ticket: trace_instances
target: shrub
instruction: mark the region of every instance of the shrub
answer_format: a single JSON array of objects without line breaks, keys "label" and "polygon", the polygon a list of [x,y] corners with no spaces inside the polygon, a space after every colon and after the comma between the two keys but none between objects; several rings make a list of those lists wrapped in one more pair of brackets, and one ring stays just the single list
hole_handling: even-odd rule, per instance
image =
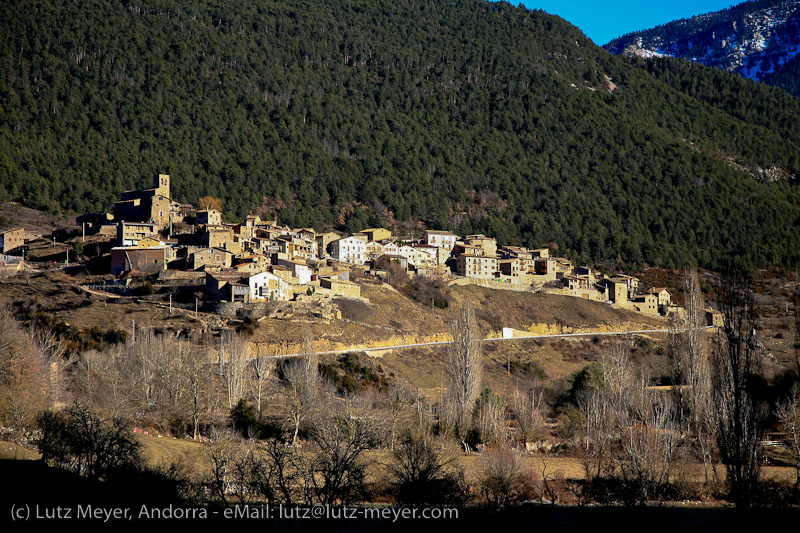
[{"label": "shrub", "polygon": [[141,445],[134,438],[127,421],[118,418],[104,420],[85,406],[76,404],[61,412],[47,410],[38,417],[37,425],[42,435],[37,444],[43,460],[46,464],[71,470],[90,479],[105,479],[117,472],[128,470],[140,469],[142,464]]},{"label": "shrub", "polygon": [[485,451],[481,457],[479,479],[478,485],[481,496],[488,506],[498,509],[524,501],[533,499],[536,493],[533,477],[524,467],[524,457],[518,452],[513,450],[492,448]]},{"label": "shrub", "polygon": [[250,317],[247,317],[237,326],[236,331],[245,335],[249,337],[253,335],[259,326],[258,322],[254,320]]},{"label": "shrub", "polygon": [[463,505],[467,498],[468,492],[464,471],[456,461],[454,454],[434,441],[430,437],[407,435],[403,441],[392,453],[393,463],[389,465],[391,491],[397,504],[414,506],[427,505]]},{"label": "shrub", "polygon": [[276,424],[270,424],[259,419],[253,405],[245,400],[241,399],[233,409],[230,416],[235,429],[245,438],[269,439],[277,438],[279,439],[284,436],[281,427]]}]

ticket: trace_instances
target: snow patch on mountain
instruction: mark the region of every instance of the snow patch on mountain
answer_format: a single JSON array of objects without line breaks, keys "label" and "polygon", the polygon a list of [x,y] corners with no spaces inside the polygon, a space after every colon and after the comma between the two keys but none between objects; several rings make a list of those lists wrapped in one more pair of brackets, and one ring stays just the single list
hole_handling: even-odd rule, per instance
[{"label": "snow patch on mountain", "polygon": [[782,0],[753,11],[742,11],[748,4],[743,4],[734,9],[717,12],[673,22],[657,28],[629,35],[609,43],[606,47],[614,52],[648,58],[669,56],[680,57],[723,69],[756,80],[760,80],[800,53],[800,0]]}]

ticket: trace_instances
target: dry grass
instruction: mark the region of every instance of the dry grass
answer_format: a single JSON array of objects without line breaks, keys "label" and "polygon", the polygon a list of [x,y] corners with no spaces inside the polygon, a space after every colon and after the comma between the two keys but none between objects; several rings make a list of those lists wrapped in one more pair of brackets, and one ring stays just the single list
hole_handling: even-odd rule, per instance
[{"label": "dry grass", "polygon": [[[138,436],[143,445],[144,456],[152,464],[169,464],[173,462],[181,463],[194,473],[201,473],[208,465],[203,445],[192,441],[172,438],[161,438],[151,436]],[[542,472],[557,479],[578,480],[585,479],[585,471],[581,458],[535,454],[530,454],[525,456],[524,469],[540,476]],[[366,452],[364,458],[368,465],[369,482],[378,482],[386,476],[386,466],[391,463],[391,452],[387,450],[374,450]],[[700,483],[704,481],[703,467],[702,463],[682,463],[675,466],[676,477],[685,482]],[[461,453],[458,458],[465,471],[468,480],[475,482],[480,474],[482,456],[478,453]],[[762,479],[790,483],[795,480],[795,469],[791,467],[765,466],[762,470]],[[718,465],[718,473],[722,480],[725,475],[724,466]],[[37,459],[39,455],[27,450],[30,454],[26,459]],[[0,454],[4,450],[9,443],[0,443]]]},{"label": "dry grass", "polygon": [[201,475],[208,466],[208,460],[202,443],[183,439],[177,439],[170,437],[160,437],[153,435],[137,435],[142,445],[143,456],[148,463],[154,465],[169,465],[175,463],[181,465],[187,473],[193,476]]},{"label": "dry grass", "polygon": [[68,225],[71,222],[65,218],[45,213],[41,211],[26,207],[16,202],[4,202],[0,204],[0,217],[4,217],[3,221],[8,221],[0,229],[7,229],[19,227],[23,227],[27,230],[39,233],[43,235],[49,235],[54,229]]},{"label": "dry grass", "polygon": [[37,460],[41,459],[40,454],[28,448],[23,447],[11,442],[5,441],[0,441],[0,460]]}]

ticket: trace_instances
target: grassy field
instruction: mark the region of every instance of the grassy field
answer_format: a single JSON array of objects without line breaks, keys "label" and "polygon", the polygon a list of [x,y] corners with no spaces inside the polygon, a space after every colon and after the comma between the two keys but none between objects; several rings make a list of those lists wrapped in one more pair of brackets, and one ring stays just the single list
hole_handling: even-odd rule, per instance
[{"label": "grassy field", "polygon": [[[191,475],[201,475],[205,473],[209,465],[204,445],[194,441],[149,435],[136,435],[141,442],[144,457],[150,464],[158,465],[181,464]],[[522,469],[530,472],[536,480],[543,473],[553,479],[580,480],[586,478],[583,463],[579,458],[557,455],[535,454],[526,454]],[[366,453],[364,457],[369,466],[368,473],[370,482],[378,482],[386,476],[386,467],[392,460],[390,450],[374,450]],[[6,441],[0,441],[0,459],[36,460],[40,458],[39,453]],[[702,463],[682,463],[675,467],[676,479],[692,483],[702,483],[704,479]],[[459,453],[458,460],[463,467],[469,481],[475,482],[480,477],[482,456],[478,453]],[[791,467],[767,466],[762,468],[762,479],[791,483],[795,478],[795,469]],[[718,465],[718,473],[724,480],[724,466]]]}]

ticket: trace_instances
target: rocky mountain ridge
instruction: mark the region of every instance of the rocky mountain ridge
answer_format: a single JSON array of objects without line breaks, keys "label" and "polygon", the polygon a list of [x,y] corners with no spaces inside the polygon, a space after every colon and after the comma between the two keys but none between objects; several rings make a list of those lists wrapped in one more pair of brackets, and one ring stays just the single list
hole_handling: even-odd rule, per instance
[{"label": "rocky mountain ridge", "polygon": [[[628,34],[612,41],[603,47],[615,54],[632,55],[643,57],[668,56],[684,58],[741,75],[747,78],[781,86],[777,83],[770,83],[777,74],[796,69],[800,51],[800,0],[771,0],[746,2],[725,10],[676,21],[648,30]],[[782,87],[797,95],[796,91]]]}]

